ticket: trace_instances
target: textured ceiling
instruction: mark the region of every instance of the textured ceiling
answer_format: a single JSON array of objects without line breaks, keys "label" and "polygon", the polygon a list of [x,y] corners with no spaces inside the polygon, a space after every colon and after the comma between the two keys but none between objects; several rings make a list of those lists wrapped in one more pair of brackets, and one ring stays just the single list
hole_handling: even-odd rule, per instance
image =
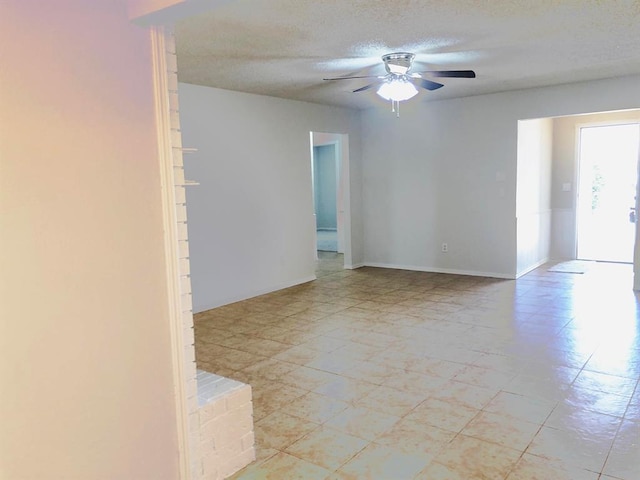
[{"label": "textured ceiling", "polygon": [[380,102],[373,89],[358,94],[351,91],[367,84],[367,80],[322,81],[323,77],[350,75],[377,75],[385,72],[380,56],[388,52],[405,51],[416,53],[416,70],[441,69],[474,69],[477,79],[439,79],[446,87],[432,92],[421,90],[418,101],[464,96],[640,73],[640,0],[386,0],[237,0],[208,13],[181,21],[176,25],[179,77],[182,82],[319,103],[364,108]]}]

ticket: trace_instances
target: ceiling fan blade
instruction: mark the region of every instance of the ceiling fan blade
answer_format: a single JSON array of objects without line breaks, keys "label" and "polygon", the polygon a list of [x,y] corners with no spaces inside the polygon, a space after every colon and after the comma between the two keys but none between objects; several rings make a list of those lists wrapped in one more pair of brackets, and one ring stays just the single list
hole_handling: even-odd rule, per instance
[{"label": "ceiling fan blade", "polygon": [[378,84],[374,83],[373,83],[357,89],[352,91],[354,92],[352,93],[362,92],[360,91],[365,91],[376,86]]},{"label": "ceiling fan blade", "polygon": [[436,77],[459,78],[476,78],[476,73],[472,70],[445,70],[443,71],[423,71],[418,73],[424,73]]},{"label": "ceiling fan blade", "polygon": [[338,80],[351,79],[355,79],[374,78],[382,78],[378,76],[347,76],[345,77],[327,78],[323,78],[323,80],[328,81]]},{"label": "ceiling fan blade", "polygon": [[436,90],[444,86],[444,85],[439,83],[424,79],[415,79],[415,81],[421,87],[431,91]]}]

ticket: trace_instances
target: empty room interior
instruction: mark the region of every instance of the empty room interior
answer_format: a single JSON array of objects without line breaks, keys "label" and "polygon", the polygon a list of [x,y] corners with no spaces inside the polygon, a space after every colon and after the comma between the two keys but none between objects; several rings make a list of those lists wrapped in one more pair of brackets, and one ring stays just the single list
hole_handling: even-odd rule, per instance
[{"label": "empty room interior", "polygon": [[[238,5],[176,23],[176,34],[182,143],[198,150],[185,158],[185,176],[199,184],[186,190],[197,368],[252,385],[256,459],[233,478],[518,479],[631,479],[640,474],[637,458],[639,350],[633,278],[633,244],[626,247],[627,261],[578,253],[578,234],[579,182],[587,167],[581,168],[580,135],[583,127],[639,125],[640,111],[624,87],[634,77],[480,93],[474,84],[484,73],[474,67],[477,78],[438,77],[445,86],[403,102],[398,113],[372,91],[351,92],[383,77],[382,46],[369,46],[371,27],[358,26],[334,42],[355,42],[359,34],[367,47],[347,43],[346,49],[366,57],[322,62],[323,73],[306,89],[307,71],[319,60],[304,60],[322,45],[321,30],[308,23],[332,24],[340,15],[322,6],[310,7],[304,19],[284,12],[284,3],[256,18],[244,18]],[[457,70],[483,64],[482,53],[475,56],[453,41],[451,46],[422,49],[424,62]],[[635,137],[631,199],[617,212],[634,239],[636,226],[627,218],[635,200],[639,140]],[[429,44],[429,37],[386,31],[385,45]],[[290,46],[278,53],[283,37],[260,30],[284,21],[294,24]],[[588,237],[619,238],[620,232],[595,226]],[[318,192],[326,178],[337,179],[330,189],[331,204]],[[336,228],[336,209],[343,232],[340,248],[330,242]],[[347,158],[326,160],[346,140]],[[292,78],[300,70],[288,93],[276,75]],[[601,95],[619,97],[618,107],[604,106]],[[500,67],[487,61],[486,77],[496,77]],[[370,76],[317,83],[319,77]],[[448,97],[429,98],[452,87],[462,89]],[[608,162],[617,157],[617,144],[607,147]],[[361,12],[364,26],[375,13]],[[243,24],[249,33],[232,28]]]},{"label": "empty room interior", "polygon": [[[15,394],[7,397],[0,476],[7,479],[106,478],[138,479],[509,480],[637,480],[640,476],[640,247],[637,216],[640,143],[640,5],[636,2],[395,2],[99,0],[91,6],[77,0],[63,0],[61,9],[10,0],[0,13],[0,31],[4,30],[2,86],[1,135],[3,319],[12,318],[1,349],[21,368],[4,367],[2,380]],[[46,412],[36,400],[50,398]]]}]

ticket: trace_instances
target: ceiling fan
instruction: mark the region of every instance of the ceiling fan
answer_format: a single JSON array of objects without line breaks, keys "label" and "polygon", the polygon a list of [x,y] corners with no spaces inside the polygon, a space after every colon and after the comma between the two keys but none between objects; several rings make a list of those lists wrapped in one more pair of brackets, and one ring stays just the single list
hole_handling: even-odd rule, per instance
[{"label": "ceiling fan", "polygon": [[418,72],[411,72],[412,65],[415,55],[407,52],[397,52],[383,55],[382,59],[387,73],[381,76],[351,76],[322,79],[327,81],[372,78],[377,78],[378,81],[352,91],[355,93],[365,91],[378,86],[377,94],[383,98],[392,102],[392,109],[399,115],[399,102],[410,99],[418,93],[416,86],[432,91],[441,88],[443,84],[423,78],[422,73],[433,77],[452,78],[476,78],[474,70],[430,70]]}]

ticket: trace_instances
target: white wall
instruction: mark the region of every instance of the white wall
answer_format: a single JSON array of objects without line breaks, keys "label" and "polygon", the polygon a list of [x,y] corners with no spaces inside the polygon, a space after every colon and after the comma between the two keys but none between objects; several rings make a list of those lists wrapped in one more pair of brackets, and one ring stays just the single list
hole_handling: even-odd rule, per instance
[{"label": "white wall", "polygon": [[550,252],[551,222],[551,182],[553,135],[553,121],[549,118],[518,121],[517,156],[517,186],[516,199],[517,249],[516,271],[519,276],[535,268],[548,260]]},{"label": "white wall", "polygon": [[4,479],[176,479],[178,474],[177,440],[164,260],[159,171],[155,137],[149,33],[129,23],[124,2],[71,0],[50,2],[3,0],[0,15],[0,268],[0,351],[3,357],[0,366],[0,477]]},{"label": "white wall", "polygon": [[[640,110],[628,110],[630,111],[610,112],[557,118],[553,119],[553,178],[552,197],[553,219],[551,250],[551,257],[557,259],[574,259],[576,254],[576,204],[578,169],[579,161],[577,151],[577,129],[583,124],[626,122],[640,122]],[[570,186],[570,190],[564,192],[561,187],[567,182]]]},{"label": "white wall", "polygon": [[340,134],[320,132],[313,132],[312,138],[312,142],[313,146],[321,146],[331,144],[335,144],[339,142],[341,136]]},{"label": "white wall", "polygon": [[201,183],[187,191],[187,201],[194,311],[200,311],[309,280],[315,276],[315,231],[312,196],[310,131],[349,133],[350,174],[352,179],[350,202],[352,214],[355,219],[351,224],[352,263],[361,262],[359,213],[360,209],[360,138],[359,115],[357,111],[184,84],[180,84],[181,120],[184,146],[198,148],[198,153],[185,157],[187,177]]},{"label": "white wall", "polygon": [[[419,97],[403,105],[401,117],[397,118],[386,109],[369,109],[363,113],[363,210],[365,263],[416,269],[514,277],[517,271],[516,240],[516,169],[518,120],[638,107],[640,103],[640,76],[613,79],[439,101],[428,102]],[[448,242],[449,253],[440,252],[442,242]]]}]

